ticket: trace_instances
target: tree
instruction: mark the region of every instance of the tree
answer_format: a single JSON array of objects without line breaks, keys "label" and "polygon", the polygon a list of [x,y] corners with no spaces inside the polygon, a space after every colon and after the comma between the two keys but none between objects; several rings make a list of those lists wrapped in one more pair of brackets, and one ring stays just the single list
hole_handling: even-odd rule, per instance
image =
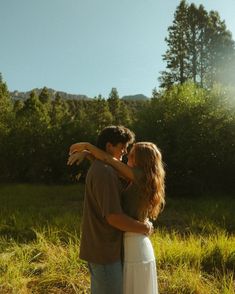
[{"label": "tree", "polygon": [[5,160],[9,158],[8,153],[8,149],[9,151],[11,147],[8,143],[9,134],[14,121],[14,115],[12,110],[13,108],[13,104],[6,84],[3,80],[0,72],[0,165],[1,167],[0,178],[4,179],[5,176],[8,175],[8,169],[9,163]]},{"label": "tree", "polygon": [[108,99],[107,98],[109,109],[113,117],[113,121],[112,122],[113,124],[118,125],[122,124],[128,126],[132,125],[131,124],[131,119],[129,111],[127,107],[127,104],[119,98],[118,92],[116,88],[112,88]]},{"label": "tree", "polygon": [[169,36],[165,40],[168,46],[167,52],[163,55],[163,60],[167,61],[167,67],[168,71],[163,71],[161,78],[160,76],[161,87],[168,88],[176,82],[181,84],[184,83],[187,78],[188,74],[188,54],[189,50],[188,37],[188,19],[187,15],[188,11],[188,6],[184,0],[183,0],[177,8],[174,16],[173,25],[168,28]]},{"label": "tree", "polygon": [[207,33],[208,14],[207,12],[202,5],[200,5],[197,12],[198,16],[197,20],[198,30],[198,38],[196,42],[197,46],[197,69],[196,74],[198,77],[198,83],[199,83],[201,87],[203,87],[205,82],[205,77],[207,70],[209,66],[209,57],[208,59],[209,53],[209,48],[208,46],[210,38],[209,38]]},{"label": "tree", "polygon": [[33,127],[32,128],[32,129],[36,129],[39,125],[40,126],[47,128],[49,126],[50,120],[48,113],[47,108],[39,99],[40,98],[36,95],[35,91],[32,91],[29,98],[25,101],[24,106],[18,113],[19,117],[20,115],[21,117],[22,122],[24,120],[27,126]]},{"label": "tree", "polygon": [[9,145],[12,145],[8,152],[11,159],[11,166],[16,168],[12,168],[10,175],[20,181],[37,181],[40,179],[46,179],[46,172],[48,169],[48,150],[47,146],[49,141],[50,119],[45,105],[40,102],[39,98],[34,91],[32,91],[29,98],[24,102],[24,106],[16,112],[15,124],[9,135]]},{"label": "tree", "polygon": [[[177,8],[174,16],[173,25],[168,28],[169,35],[166,39],[168,47],[167,51],[163,56],[163,60],[167,61],[167,70],[162,72],[159,79],[161,88],[168,88],[174,84],[182,84],[189,80],[199,84],[210,89],[214,83],[220,82],[226,84],[234,82],[235,78],[232,79],[232,73],[235,72],[235,49],[231,34],[227,29],[224,21],[221,20],[218,12],[213,11],[207,12],[201,4],[198,9],[194,4],[188,5],[185,0],[182,0]],[[229,78],[226,78],[230,72]]]},{"label": "tree", "polygon": [[51,97],[50,93],[46,87],[44,87],[41,91],[39,95],[39,98],[40,102],[44,104],[52,102],[51,101]]},{"label": "tree", "polygon": [[59,127],[59,129],[62,124],[66,123],[69,117],[69,109],[68,104],[64,101],[59,93],[56,93],[56,95],[55,100],[51,102],[51,110],[50,114],[51,120],[51,125],[55,127]]},{"label": "tree", "polygon": [[6,83],[3,81],[2,76],[0,72],[0,133],[3,132],[7,132],[7,130],[9,127],[10,120],[12,119],[12,114],[13,104]]},{"label": "tree", "polygon": [[96,137],[100,131],[105,127],[113,123],[113,117],[111,111],[109,110],[109,106],[107,101],[100,95],[94,99],[92,104],[91,111],[89,114],[89,119],[90,121],[94,126]]},{"label": "tree", "polygon": [[[234,43],[231,33],[227,30],[225,22],[220,19],[218,12],[210,11],[208,18],[208,26],[206,31],[208,42],[208,48],[209,46],[208,55],[209,60],[208,65],[209,65],[205,79],[208,86],[212,87],[214,83],[221,82],[226,85],[230,84],[228,77],[229,70],[231,70],[231,66],[234,66],[235,56],[235,50]],[[235,81],[235,77],[233,83],[233,85]]]}]

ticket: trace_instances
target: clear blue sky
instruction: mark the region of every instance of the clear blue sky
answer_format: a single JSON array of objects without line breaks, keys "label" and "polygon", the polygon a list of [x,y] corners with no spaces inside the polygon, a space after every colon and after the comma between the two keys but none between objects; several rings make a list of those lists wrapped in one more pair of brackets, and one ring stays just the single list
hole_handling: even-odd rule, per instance
[{"label": "clear blue sky", "polygon": [[[84,94],[90,97],[100,94],[107,97],[112,87],[116,87],[120,96],[140,93],[150,96],[153,88],[158,86],[159,71],[164,70],[165,65],[162,61],[162,56],[166,49],[164,39],[167,35],[167,28],[171,25],[174,12],[180,1],[174,0],[41,0],[0,0],[0,71],[10,90],[28,91],[34,88],[40,88],[44,86],[60,91],[76,94]],[[195,5],[203,4],[207,10],[217,10],[235,39],[235,0],[194,0]]]}]

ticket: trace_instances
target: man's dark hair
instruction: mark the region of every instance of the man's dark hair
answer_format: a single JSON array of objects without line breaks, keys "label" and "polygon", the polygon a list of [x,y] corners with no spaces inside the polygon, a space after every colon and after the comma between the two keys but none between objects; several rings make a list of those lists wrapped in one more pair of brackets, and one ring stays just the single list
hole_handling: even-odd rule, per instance
[{"label": "man's dark hair", "polygon": [[126,144],[126,143],[131,144],[134,142],[135,138],[135,137],[134,133],[127,128],[123,126],[112,126],[105,127],[100,133],[97,140],[97,147],[98,147],[103,150],[106,150],[106,145],[108,142],[115,146],[119,143]]}]

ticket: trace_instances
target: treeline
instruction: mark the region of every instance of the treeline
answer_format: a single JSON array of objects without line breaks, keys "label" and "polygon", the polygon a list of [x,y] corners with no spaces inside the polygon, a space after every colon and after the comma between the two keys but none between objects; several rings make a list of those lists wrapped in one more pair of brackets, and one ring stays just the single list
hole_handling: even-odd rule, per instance
[{"label": "treeline", "polygon": [[132,129],[136,134],[137,140],[151,141],[156,143],[162,150],[167,172],[167,187],[168,193],[176,194],[181,193],[197,194],[206,191],[230,191],[234,190],[235,157],[235,46],[231,34],[217,12],[212,11],[207,12],[202,5],[198,7],[183,0],[176,9],[172,26],[168,30],[169,34],[166,40],[168,48],[163,58],[166,62],[166,69],[160,76],[162,92],[153,91],[151,99],[134,101],[120,99],[117,91],[114,87],[106,99],[100,96],[86,100],[64,99],[59,92],[53,97],[46,87],[39,92],[32,92],[27,100],[12,100],[6,84],[0,76],[0,164],[1,168],[0,182],[67,183],[71,181],[66,165],[68,149],[71,144],[78,141],[89,141],[96,144],[96,138],[101,129],[110,124],[122,124]]},{"label": "treeline", "polygon": [[185,83],[181,85],[176,85],[159,93],[153,91],[152,98],[146,101],[126,101],[119,98],[117,90],[113,88],[107,100],[100,96],[90,100],[66,100],[58,95],[53,101],[45,87],[38,96],[32,91],[30,98],[24,101],[12,101],[6,85],[1,79],[0,86],[0,104],[1,108],[0,125],[0,164],[1,168],[0,181],[5,182],[60,183],[71,183],[70,174],[66,166],[69,145],[78,141],[89,141],[95,144],[97,135],[102,128],[111,124],[122,124],[132,129],[136,133],[137,141],[142,140],[156,142],[162,151],[167,173],[167,191],[174,194],[185,193],[195,194],[207,191],[232,190],[234,185],[235,157],[235,89],[216,85],[210,90],[203,89],[192,83]]}]

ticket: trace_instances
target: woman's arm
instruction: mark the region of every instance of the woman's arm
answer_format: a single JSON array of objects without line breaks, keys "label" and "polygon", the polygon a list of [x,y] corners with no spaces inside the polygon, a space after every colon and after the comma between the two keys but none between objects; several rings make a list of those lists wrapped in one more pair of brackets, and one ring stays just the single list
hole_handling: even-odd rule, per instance
[{"label": "woman's arm", "polygon": [[134,180],[134,176],[133,169],[127,165],[120,161],[114,158],[110,154],[106,152],[87,142],[80,142],[82,143],[77,143],[72,145],[70,148],[70,154],[72,154],[77,151],[80,152],[84,150],[88,150],[94,157],[109,164],[115,168],[118,172],[126,178],[132,181]]},{"label": "woman's arm", "polygon": [[87,159],[92,162],[95,158],[89,151],[85,150],[81,152],[75,152],[69,155],[68,162],[67,160],[67,165],[72,165],[76,162],[77,166],[78,165],[85,159]]}]

